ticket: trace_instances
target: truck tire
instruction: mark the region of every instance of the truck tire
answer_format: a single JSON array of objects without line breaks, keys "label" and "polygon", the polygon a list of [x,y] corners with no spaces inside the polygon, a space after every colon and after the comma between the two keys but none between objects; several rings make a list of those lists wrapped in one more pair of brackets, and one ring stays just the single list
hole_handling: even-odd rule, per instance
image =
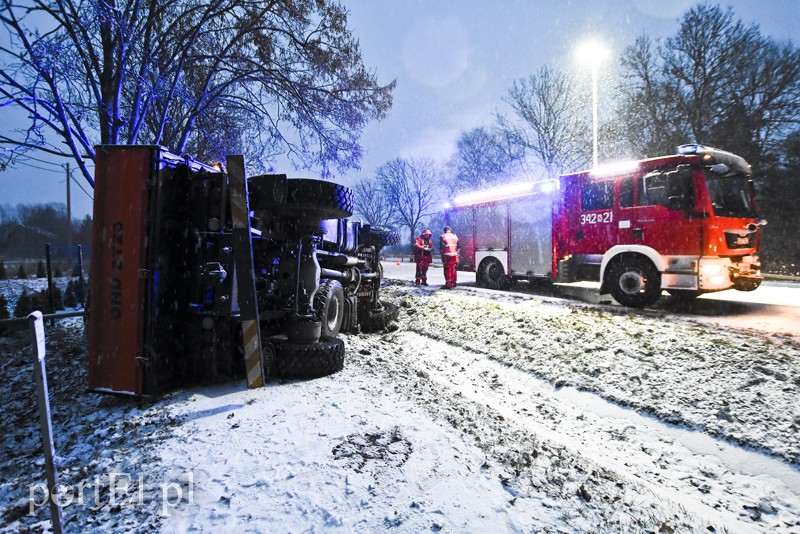
[{"label": "truck tire", "polygon": [[477,275],[479,282],[479,286],[495,290],[508,290],[513,284],[513,279],[507,275],[500,261],[492,257],[488,257],[483,260],[479,266]]},{"label": "truck tire", "polygon": [[340,282],[336,280],[325,280],[319,287],[314,296],[313,307],[318,314],[321,321],[321,337],[335,338],[339,333],[341,328],[345,310],[344,301],[344,291]]},{"label": "truck tire", "polygon": [[643,308],[655,303],[661,297],[661,277],[659,272],[650,260],[639,256],[623,256],[616,259],[609,268],[607,276],[609,291],[615,300],[626,307]]},{"label": "truck tire", "polygon": [[352,190],[339,184],[322,180],[293,178],[287,180],[287,195],[285,205],[279,210],[283,212],[298,213],[310,218],[327,219],[338,219],[350,217],[353,211],[354,203],[354,198]]},{"label": "truck tire", "polygon": [[371,333],[385,330],[391,323],[397,320],[399,313],[399,307],[393,303],[381,302],[381,308],[377,309],[368,308],[359,314],[359,323],[361,327],[361,331],[365,333]]},{"label": "truck tire", "polygon": [[360,244],[363,246],[371,246],[380,247],[399,244],[400,240],[399,232],[380,226],[369,226],[366,232],[363,233],[360,237]]},{"label": "truck tire", "polygon": [[275,348],[274,376],[284,378],[316,378],[329,375],[342,370],[344,363],[344,343],[341,339],[323,338],[318,342],[309,344],[295,344],[281,338],[270,338]]},{"label": "truck tire", "polygon": [[249,208],[252,210],[260,210],[271,209],[285,205],[287,194],[287,177],[283,174],[266,174],[251,177],[247,179],[248,185]]}]

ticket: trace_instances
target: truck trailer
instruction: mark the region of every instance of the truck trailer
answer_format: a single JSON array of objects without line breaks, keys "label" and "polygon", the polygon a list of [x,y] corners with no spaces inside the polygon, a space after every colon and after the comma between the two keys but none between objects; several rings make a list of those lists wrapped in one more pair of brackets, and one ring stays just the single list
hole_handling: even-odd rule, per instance
[{"label": "truck trailer", "polygon": [[654,304],[665,289],[676,298],[690,300],[701,294],[732,288],[743,291],[754,291],[763,280],[758,252],[764,219],[759,219],[750,165],[738,155],[697,144],[680,146],[675,155],[610,164],[548,180],[510,184],[457,196],[446,204],[445,219],[461,239],[460,270],[475,272],[477,285],[493,289],[507,289],[517,280],[545,279],[557,283],[600,281],[600,294],[610,293],[621,305],[640,308]]}]

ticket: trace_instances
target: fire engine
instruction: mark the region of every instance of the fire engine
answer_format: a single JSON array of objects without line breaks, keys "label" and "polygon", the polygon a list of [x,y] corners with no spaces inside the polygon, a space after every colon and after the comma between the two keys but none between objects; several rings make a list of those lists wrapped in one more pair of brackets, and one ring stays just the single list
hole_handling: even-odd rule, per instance
[{"label": "fire engine", "polygon": [[678,299],[692,299],[701,294],[732,288],[749,292],[760,286],[762,278],[758,251],[764,219],[759,220],[750,165],[741,157],[719,149],[694,144],[680,146],[675,155],[604,165],[589,170],[563,175],[557,180],[517,183],[460,195],[446,204],[445,219],[459,236],[461,245],[460,270],[476,272],[477,285],[494,289],[508,289],[515,280],[547,279],[558,284],[590,280],[600,281],[600,294],[610,293],[621,305],[641,308],[654,304],[665,290]]}]

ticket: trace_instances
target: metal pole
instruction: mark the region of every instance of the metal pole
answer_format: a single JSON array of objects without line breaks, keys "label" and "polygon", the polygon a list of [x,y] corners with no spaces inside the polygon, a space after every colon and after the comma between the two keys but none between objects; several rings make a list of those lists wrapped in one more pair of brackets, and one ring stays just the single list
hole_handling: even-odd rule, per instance
[{"label": "metal pole", "polygon": [[54,460],[55,456],[50,410],[49,397],[45,363],[45,339],[43,319],[41,312],[36,311],[28,315],[29,330],[34,360],[34,368],[42,443],[45,458],[47,482],[49,493],[48,497],[53,530],[54,534],[62,534],[62,518],[58,495],[58,475]]},{"label": "metal pole", "polygon": [[82,245],[78,244],[77,247],[77,254],[78,270],[80,290],[81,297],[80,302],[81,306],[85,307],[85,282],[83,277],[82,256]]},{"label": "metal pole", "polygon": [[70,167],[69,163],[66,163],[66,176],[67,214],[67,244],[69,248],[71,248],[72,242],[71,209],[71,199],[70,186],[71,178]]},{"label": "metal pole", "polygon": [[[55,313],[55,306],[53,286],[53,281],[51,265],[51,244],[47,242],[46,247],[46,261],[48,284],[49,310],[50,314]],[[51,319],[51,327],[54,323]]]}]

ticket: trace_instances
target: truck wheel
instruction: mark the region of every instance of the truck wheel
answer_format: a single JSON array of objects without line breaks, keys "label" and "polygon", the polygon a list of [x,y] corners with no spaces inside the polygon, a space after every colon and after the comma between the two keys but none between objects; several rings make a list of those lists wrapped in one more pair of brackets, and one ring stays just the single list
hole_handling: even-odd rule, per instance
[{"label": "truck wheel", "polygon": [[305,320],[294,320],[286,323],[284,329],[286,335],[290,341],[302,344],[307,344],[316,342],[321,338],[322,325],[321,321]]},{"label": "truck wheel", "polygon": [[391,245],[397,245],[400,241],[400,237],[399,232],[380,226],[369,226],[367,232],[360,236],[360,244],[363,246],[372,246],[381,247]]},{"label": "truck wheel", "polygon": [[319,287],[314,296],[314,301],[313,305],[314,309],[318,314],[322,323],[321,328],[321,336],[333,338],[337,336],[341,328],[344,315],[344,291],[340,282],[335,280],[325,280]]},{"label": "truck wheel", "polygon": [[285,174],[265,174],[248,178],[248,188],[249,206],[251,210],[262,210],[279,207],[285,204],[287,193],[287,179]]},{"label": "truck wheel", "polygon": [[513,279],[506,275],[505,271],[500,261],[492,257],[484,259],[481,263],[478,270],[478,279],[482,287],[495,290],[507,290],[513,285]]},{"label": "truck wheel", "polygon": [[636,256],[628,256],[617,259],[609,268],[608,279],[609,290],[614,299],[621,304],[628,307],[641,308],[654,304],[661,296],[661,277],[659,272],[649,260]]},{"label": "truck wheel", "polygon": [[316,378],[329,375],[342,370],[344,363],[344,343],[341,339],[329,338],[323,338],[319,342],[308,344],[298,344],[279,338],[272,338],[271,340],[275,347],[274,376],[285,378]]},{"label": "truck wheel", "polygon": [[391,323],[397,320],[399,314],[399,310],[398,306],[392,303],[382,302],[380,309],[374,309],[370,308],[365,310],[365,313],[359,315],[359,319],[362,332],[367,333],[371,333],[385,330]]},{"label": "truck wheel", "polygon": [[287,195],[285,205],[279,210],[283,212],[288,211],[294,213],[300,213],[307,217],[315,217],[321,219],[338,219],[351,217],[354,205],[354,199],[352,190],[342,185],[321,180],[309,179],[298,179],[294,178],[287,180]]}]

